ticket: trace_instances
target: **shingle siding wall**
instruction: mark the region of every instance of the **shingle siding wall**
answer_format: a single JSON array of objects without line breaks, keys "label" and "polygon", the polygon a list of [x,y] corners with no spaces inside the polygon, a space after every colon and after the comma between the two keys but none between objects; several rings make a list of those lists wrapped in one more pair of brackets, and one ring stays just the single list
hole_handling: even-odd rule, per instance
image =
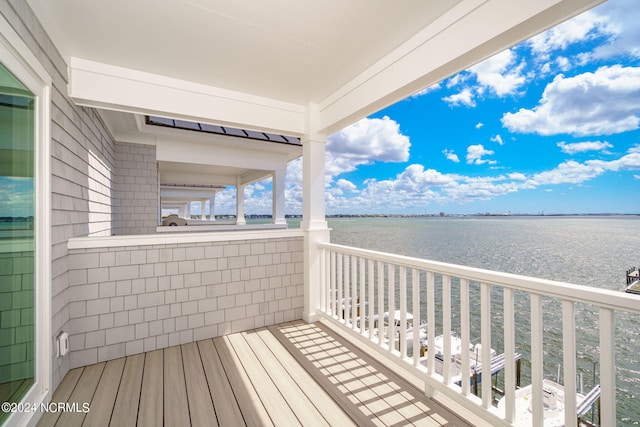
[{"label": "shingle siding wall", "polygon": [[71,353],[70,368],[108,360],[132,354],[255,328],[301,318],[303,305],[303,246],[301,237],[240,241],[72,250],[69,257],[69,324]]},{"label": "shingle siding wall", "polygon": [[115,202],[113,234],[121,235],[144,234],[154,233],[158,224],[158,177],[157,172],[156,149],[153,145],[130,144],[116,142],[115,147],[115,192],[116,198]]},{"label": "shingle siding wall", "polygon": [[27,378],[34,377],[34,350],[33,339],[34,335],[33,284],[33,252],[0,253],[0,383],[6,383]]}]

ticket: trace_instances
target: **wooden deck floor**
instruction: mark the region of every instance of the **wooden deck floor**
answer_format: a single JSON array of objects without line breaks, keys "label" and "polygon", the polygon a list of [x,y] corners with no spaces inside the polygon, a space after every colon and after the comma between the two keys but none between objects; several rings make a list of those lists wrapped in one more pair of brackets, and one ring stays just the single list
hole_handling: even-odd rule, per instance
[{"label": "wooden deck floor", "polygon": [[295,322],[140,354],[72,370],[54,393],[52,402],[86,403],[90,405],[90,412],[45,413],[39,422],[39,426],[175,426],[237,426],[241,425],[256,426],[314,426],[385,425],[464,426],[468,424],[435,402],[428,399],[419,391],[323,325]]}]

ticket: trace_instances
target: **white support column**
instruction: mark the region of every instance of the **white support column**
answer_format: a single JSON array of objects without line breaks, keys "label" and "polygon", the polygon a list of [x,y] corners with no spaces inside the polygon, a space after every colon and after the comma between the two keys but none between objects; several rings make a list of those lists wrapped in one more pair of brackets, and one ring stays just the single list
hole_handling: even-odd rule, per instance
[{"label": "white support column", "polygon": [[325,155],[326,135],[315,132],[319,118],[316,105],[311,105],[307,110],[307,132],[302,139],[303,151],[303,218],[300,226],[305,231],[304,246],[304,298],[303,319],[307,322],[314,322],[318,320],[316,311],[320,304],[321,278],[321,252],[317,247],[317,242],[329,242],[330,234],[325,217]]},{"label": "white support column", "polygon": [[244,206],[244,193],[245,185],[241,183],[240,178],[237,178],[237,183],[236,187],[237,191],[236,198],[236,225],[246,225]]},{"label": "white support column", "polygon": [[285,186],[284,184],[286,172],[286,163],[284,168],[276,169],[272,175],[272,222],[275,224],[286,224],[285,213]]},{"label": "white support column", "polygon": [[202,199],[200,200],[201,206],[201,212],[200,219],[202,220],[206,220],[206,215],[205,211],[206,199]]},{"label": "white support column", "polygon": [[210,198],[210,207],[209,211],[210,221],[215,221],[215,193],[216,195],[215,191],[212,196]]}]

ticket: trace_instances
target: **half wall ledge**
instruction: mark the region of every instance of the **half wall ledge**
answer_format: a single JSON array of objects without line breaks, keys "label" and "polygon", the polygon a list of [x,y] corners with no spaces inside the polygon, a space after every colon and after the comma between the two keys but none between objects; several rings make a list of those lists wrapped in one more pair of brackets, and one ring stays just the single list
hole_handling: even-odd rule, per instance
[{"label": "half wall ledge", "polygon": [[159,226],[155,229],[159,233],[193,233],[208,232],[206,231],[214,232],[225,231],[223,232],[234,231],[268,230],[281,229],[287,229],[287,224],[275,224],[271,223],[265,224],[246,224],[242,225],[232,224],[196,224],[195,225],[179,226]]},{"label": "half wall ledge", "polygon": [[254,240],[273,239],[293,237],[303,237],[304,233],[302,229],[275,228],[270,224],[266,224],[272,226],[265,229],[264,227],[247,229],[246,225],[221,233],[217,231],[207,232],[188,232],[164,233],[141,235],[127,235],[105,236],[81,237],[69,239],[67,245],[68,249],[87,249],[117,247],[175,244],[181,244],[246,240]]}]

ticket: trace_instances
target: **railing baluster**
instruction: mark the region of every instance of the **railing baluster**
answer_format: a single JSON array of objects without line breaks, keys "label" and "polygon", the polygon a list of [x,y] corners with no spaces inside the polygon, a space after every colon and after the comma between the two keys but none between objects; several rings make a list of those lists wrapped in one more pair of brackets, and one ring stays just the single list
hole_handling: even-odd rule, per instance
[{"label": "railing baluster", "polygon": [[330,316],[336,317],[337,312],[336,309],[337,290],[336,283],[336,254],[334,251],[330,251],[330,266],[331,270],[330,275],[331,299],[331,311]]},{"label": "railing baluster", "polygon": [[487,409],[491,406],[492,400],[491,377],[490,373],[491,343],[491,298],[490,294],[491,288],[489,284],[485,283],[481,283],[481,363],[483,372],[482,379],[482,406]]},{"label": "railing baluster", "polygon": [[[470,324],[469,317],[469,283],[468,279],[460,279],[460,312],[461,334],[462,349],[465,351],[470,348],[470,333],[469,328]],[[462,366],[461,371],[462,385],[461,387],[463,396],[468,396],[470,393],[470,383],[471,379],[470,362],[469,357],[462,357]]]},{"label": "railing baluster", "polygon": [[412,271],[412,301],[413,309],[412,307],[413,315],[413,365],[418,367],[420,360],[420,321],[421,323],[420,309],[419,276],[419,270],[414,268]]},{"label": "railing baluster", "polygon": [[394,351],[395,335],[395,266],[392,264],[388,264],[388,299],[389,303],[388,312],[388,347],[389,351]]},{"label": "railing baluster", "polygon": [[531,310],[531,355],[532,401],[532,425],[537,426],[543,425],[543,407],[542,396],[543,370],[543,356],[544,352],[543,345],[543,325],[542,302],[542,297],[537,294],[530,294]]},{"label": "railing baluster", "polygon": [[342,253],[338,253],[337,260],[337,288],[338,292],[337,297],[337,318],[340,320],[344,320],[344,305],[343,284],[343,280],[344,276],[343,272],[343,257],[344,257]]},{"label": "railing baluster", "polygon": [[350,289],[350,278],[351,256],[346,254],[344,261],[344,299],[342,303],[343,305],[343,312],[345,323],[345,325],[350,326],[350,306],[351,302]]},{"label": "railing baluster", "polygon": [[505,418],[508,422],[513,423],[515,416],[515,389],[516,385],[515,370],[515,326],[514,297],[514,291],[508,288],[504,288],[503,300],[504,308],[504,335],[505,369],[504,373],[505,381]]},{"label": "railing baluster", "polygon": [[366,294],[365,290],[366,278],[365,261],[364,257],[359,257],[359,291],[358,314],[359,332],[362,334],[365,330],[365,326],[366,313],[365,309],[366,305]]},{"label": "railing baluster", "polygon": [[427,334],[427,371],[429,375],[433,375],[435,372],[435,297],[435,286],[434,273],[428,270],[427,275],[427,321],[428,325]]},{"label": "railing baluster", "polygon": [[320,251],[320,310],[326,313],[328,304],[327,303],[328,288],[327,283],[327,250],[323,248]]},{"label": "railing baluster", "polygon": [[443,349],[444,353],[443,366],[443,377],[445,385],[451,384],[451,361],[452,357],[451,350],[451,284],[451,278],[447,275],[442,275],[442,290],[443,300],[442,307],[443,317],[442,321],[443,325]]},{"label": "railing baluster", "polygon": [[374,261],[370,258],[368,261],[368,335],[369,339],[373,339],[373,335],[374,299]]},{"label": "railing baluster", "polygon": [[407,294],[406,272],[406,268],[404,266],[400,266],[399,270],[400,290],[400,337],[398,346],[402,358],[405,358],[407,355],[407,341],[406,337],[407,333]]},{"label": "railing baluster", "polygon": [[384,264],[380,261],[377,262],[378,280],[378,318],[377,325],[378,343],[381,347],[383,343],[384,333],[383,321],[385,301],[384,300]]},{"label": "railing baluster", "polygon": [[563,321],[563,354],[564,376],[564,393],[565,415],[565,427],[577,427],[577,420],[576,411],[577,405],[576,392],[577,388],[576,381],[576,356],[575,317],[575,303],[564,299],[562,303]]},{"label": "railing baluster", "polygon": [[358,325],[357,318],[358,298],[357,287],[358,289],[357,262],[357,257],[352,255],[350,269],[351,267],[351,284],[352,288],[351,299],[351,313],[352,327],[355,331]]},{"label": "railing baluster", "polygon": [[606,308],[600,308],[599,316],[600,320],[600,377],[601,394],[600,411],[601,425],[606,426],[611,426],[616,425],[616,391],[615,368],[615,342],[614,338],[615,334],[614,310]]}]

